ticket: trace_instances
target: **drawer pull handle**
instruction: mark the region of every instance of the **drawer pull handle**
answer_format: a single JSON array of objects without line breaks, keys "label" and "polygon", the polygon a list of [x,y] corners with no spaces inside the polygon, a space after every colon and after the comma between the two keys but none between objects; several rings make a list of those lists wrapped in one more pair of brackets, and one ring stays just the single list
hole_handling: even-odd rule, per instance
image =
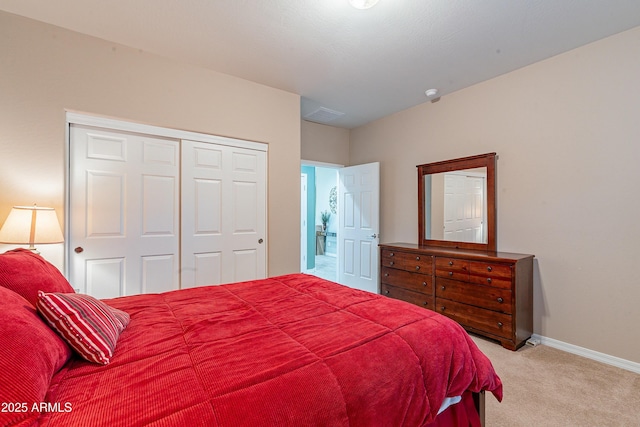
[{"label": "drawer pull handle", "polygon": [[389,264],[391,266],[395,265],[394,264],[394,261],[390,261]]},{"label": "drawer pull handle", "polygon": [[420,257],[418,256],[416,256],[416,260],[419,261],[420,259]]},{"label": "drawer pull handle", "polygon": [[441,286],[441,290],[445,291],[444,290],[447,288],[445,286]]},{"label": "drawer pull handle", "polygon": [[442,306],[440,307],[441,311],[445,311],[446,307],[444,306]]},{"label": "drawer pull handle", "polygon": [[487,269],[488,272],[491,272],[492,271],[492,267],[490,266],[488,266]]},{"label": "drawer pull handle", "polygon": [[497,323],[498,327],[502,328],[503,327],[503,323],[501,322],[499,322]]},{"label": "drawer pull handle", "polygon": [[393,257],[394,255],[394,254],[392,251],[390,254],[390,257]]},{"label": "drawer pull handle", "polygon": [[385,290],[385,294],[387,295],[391,292],[389,290]]},{"label": "drawer pull handle", "polygon": [[428,285],[426,284],[428,283],[424,282],[421,284],[425,287]]},{"label": "drawer pull handle", "polygon": [[504,298],[498,297],[497,300],[499,303],[503,303],[504,300],[502,299]]},{"label": "drawer pull handle", "polygon": [[428,301],[424,301],[423,305],[427,306],[428,305]]},{"label": "drawer pull handle", "polygon": [[387,273],[385,273],[384,276],[387,277],[390,275]]},{"label": "drawer pull handle", "polygon": [[453,265],[453,261],[449,261],[449,265],[452,266]]},{"label": "drawer pull handle", "polygon": [[453,272],[451,271],[447,273],[450,275],[448,276],[453,276]]},{"label": "drawer pull handle", "polygon": [[420,270],[420,266],[416,266],[415,270],[416,268],[416,271]]},{"label": "drawer pull handle", "polygon": [[491,278],[487,278],[487,281],[489,284],[492,283],[492,279]]}]

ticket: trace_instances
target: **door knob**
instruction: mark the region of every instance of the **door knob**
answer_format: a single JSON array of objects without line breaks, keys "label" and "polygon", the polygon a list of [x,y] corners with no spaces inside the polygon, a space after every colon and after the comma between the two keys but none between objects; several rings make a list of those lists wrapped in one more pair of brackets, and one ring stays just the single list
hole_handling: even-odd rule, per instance
[{"label": "door knob", "polygon": [[259,245],[260,244],[262,244],[264,240],[261,238],[258,240]]},{"label": "door knob", "polygon": [[374,233],[375,234],[373,234],[369,237],[374,238],[380,237],[379,236],[379,235]]},{"label": "door knob", "polygon": [[78,253],[82,253],[84,249],[81,247],[76,247],[74,250],[74,252],[80,254]]}]

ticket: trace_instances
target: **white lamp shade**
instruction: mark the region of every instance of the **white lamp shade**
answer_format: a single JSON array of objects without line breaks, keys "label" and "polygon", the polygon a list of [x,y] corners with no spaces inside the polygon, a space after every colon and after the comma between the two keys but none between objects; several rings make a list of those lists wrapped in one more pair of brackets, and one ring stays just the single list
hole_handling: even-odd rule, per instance
[{"label": "white lamp shade", "polygon": [[14,206],[11,211],[0,231],[0,243],[21,244],[29,244],[32,248],[34,244],[59,243],[64,241],[63,235],[54,209],[45,207],[36,207]]}]

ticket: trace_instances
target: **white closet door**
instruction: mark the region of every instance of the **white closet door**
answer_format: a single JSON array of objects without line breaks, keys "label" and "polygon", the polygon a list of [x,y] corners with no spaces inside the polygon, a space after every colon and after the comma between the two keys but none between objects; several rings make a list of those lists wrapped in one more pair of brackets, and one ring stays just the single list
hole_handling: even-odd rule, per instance
[{"label": "white closet door", "polygon": [[70,125],[69,223],[69,278],[73,287],[100,299],[142,293],[161,292],[179,288],[179,141],[146,135],[75,125]]},{"label": "white closet door", "polygon": [[182,217],[181,254],[182,288],[266,278],[266,153],[262,151],[200,142],[182,140]]}]

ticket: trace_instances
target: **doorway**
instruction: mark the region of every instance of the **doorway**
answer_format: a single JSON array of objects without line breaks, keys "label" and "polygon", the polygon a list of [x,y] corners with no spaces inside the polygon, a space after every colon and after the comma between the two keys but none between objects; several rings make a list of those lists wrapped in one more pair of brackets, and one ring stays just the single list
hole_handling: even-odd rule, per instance
[{"label": "doorway", "polygon": [[302,203],[306,203],[306,245],[301,238],[301,259],[306,256],[306,268],[301,268],[302,271],[332,281],[337,281],[337,250],[338,226],[339,222],[337,204],[338,169],[340,165],[332,165],[308,163],[302,163],[301,173],[306,176],[306,195],[302,192],[301,197]]}]

